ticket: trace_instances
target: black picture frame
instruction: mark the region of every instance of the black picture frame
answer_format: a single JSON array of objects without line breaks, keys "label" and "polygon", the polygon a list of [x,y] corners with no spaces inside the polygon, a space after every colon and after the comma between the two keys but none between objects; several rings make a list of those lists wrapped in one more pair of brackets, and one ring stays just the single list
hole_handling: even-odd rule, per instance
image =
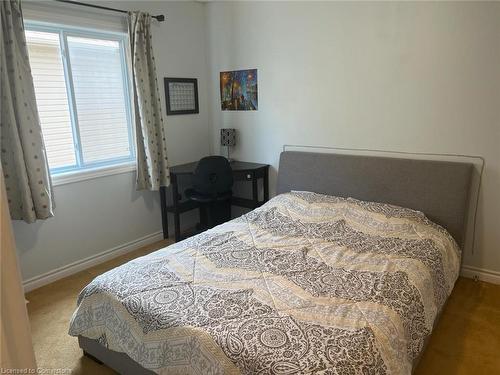
[{"label": "black picture frame", "polygon": [[[196,78],[178,78],[166,77],[164,79],[165,93],[166,103],[167,115],[176,115],[195,114],[199,113],[198,87]],[[169,83],[192,83],[194,86],[194,92],[193,90],[194,98],[194,108],[186,110],[178,110],[172,109],[171,103],[175,96],[175,93],[171,93],[169,87]]]}]

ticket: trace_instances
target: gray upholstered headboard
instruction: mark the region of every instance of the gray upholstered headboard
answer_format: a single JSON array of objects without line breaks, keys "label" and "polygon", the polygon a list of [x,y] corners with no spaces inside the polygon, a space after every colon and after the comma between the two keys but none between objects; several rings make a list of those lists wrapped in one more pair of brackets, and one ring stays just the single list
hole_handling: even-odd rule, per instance
[{"label": "gray upholstered headboard", "polygon": [[431,160],[420,160],[373,156],[285,151],[281,153],[278,175],[277,194],[294,190],[303,190],[345,197],[351,197],[363,200],[388,203],[422,211],[431,220],[445,227],[462,248],[464,244],[465,229],[473,165],[468,163]]}]

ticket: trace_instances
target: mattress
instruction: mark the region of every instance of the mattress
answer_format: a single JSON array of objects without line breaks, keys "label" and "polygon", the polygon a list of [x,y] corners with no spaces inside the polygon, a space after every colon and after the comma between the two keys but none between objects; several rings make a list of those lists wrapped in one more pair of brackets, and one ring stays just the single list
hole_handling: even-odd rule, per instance
[{"label": "mattress", "polygon": [[69,334],[94,339],[110,350],[124,353],[145,368],[161,374],[409,374],[431,331],[435,320],[451,291],[458,276],[461,250],[447,231],[429,220],[420,212],[391,205],[305,192],[292,192],[278,195],[256,210],[203,233],[127,263],[95,278],[79,295],[77,308],[71,320]]}]

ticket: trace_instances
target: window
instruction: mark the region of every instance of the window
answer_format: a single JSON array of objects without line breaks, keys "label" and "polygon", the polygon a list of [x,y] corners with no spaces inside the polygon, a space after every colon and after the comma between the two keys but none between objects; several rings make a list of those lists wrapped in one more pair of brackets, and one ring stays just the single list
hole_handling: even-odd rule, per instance
[{"label": "window", "polygon": [[125,35],[110,33],[101,33],[58,27],[50,27],[27,23],[26,36],[38,108],[51,174],[55,175],[66,172],[87,170],[132,162],[134,158],[133,137],[127,69],[125,55]]}]

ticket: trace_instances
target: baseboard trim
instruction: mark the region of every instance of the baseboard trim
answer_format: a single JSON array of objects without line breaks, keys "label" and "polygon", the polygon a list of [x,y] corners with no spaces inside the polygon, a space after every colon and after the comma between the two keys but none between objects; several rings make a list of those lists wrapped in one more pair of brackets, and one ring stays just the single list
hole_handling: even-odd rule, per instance
[{"label": "baseboard trim", "polygon": [[461,276],[468,278],[476,279],[487,282],[500,285],[500,272],[489,270],[471,266],[463,266],[461,270]]},{"label": "baseboard trim", "polygon": [[112,248],[100,253],[77,261],[48,272],[44,274],[23,281],[24,292],[26,293],[43,286],[91,267],[140,248],[163,239],[163,233],[159,231],[145,236],[129,242]]}]

